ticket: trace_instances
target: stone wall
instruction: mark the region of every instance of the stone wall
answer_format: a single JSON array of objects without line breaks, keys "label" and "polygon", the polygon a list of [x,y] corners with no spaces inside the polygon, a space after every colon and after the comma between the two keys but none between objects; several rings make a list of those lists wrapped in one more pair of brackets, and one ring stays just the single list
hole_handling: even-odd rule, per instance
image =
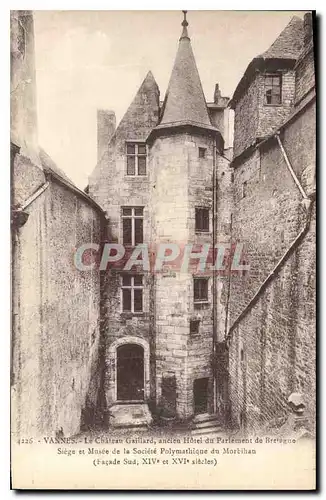
[{"label": "stone wall", "polygon": [[235,107],[234,134],[234,156],[237,157],[257,139],[268,135],[285,121],[286,117],[289,115],[294,104],[295,84],[295,71],[282,71],[282,103],[279,105],[269,105],[265,104],[265,74],[258,71],[247,89],[240,98]]},{"label": "stone wall", "polygon": [[[177,134],[156,139],[151,152],[153,160],[151,166],[154,187],[151,202],[153,241],[160,243],[177,243],[183,252],[184,245],[188,243],[200,245],[206,243],[212,246],[212,202],[213,140],[205,135]],[[184,419],[190,418],[194,413],[193,386],[195,378],[209,378],[209,408],[213,410],[212,375],[212,281],[210,274],[206,275],[209,280],[209,290],[208,303],[198,308],[194,305],[193,278],[196,273],[198,261],[192,259],[190,267],[186,266],[182,272],[156,273],[155,282],[156,363],[157,383],[157,402],[160,402],[162,377],[175,376],[177,388],[177,413],[179,418]],[[209,232],[199,234],[195,232],[195,206],[209,208],[210,212]],[[190,319],[200,320],[199,335],[190,335]],[[205,158],[199,158],[199,147],[207,148]]]},{"label": "stone wall", "polygon": [[[101,211],[84,197],[77,194],[62,183],[51,178],[50,183],[46,190],[26,208],[28,219],[22,227],[13,229],[13,279],[14,293],[13,314],[16,319],[13,329],[12,347],[13,351],[12,368],[12,406],[13,432],[19,436],[53,435],[61,429],[65,435],[73,435],[79,431],[83,412],[86,408],[94,409],[97,403],[99,372],[98,357],[99,335],[100,280],[98,270],[81,272],[74,266],[74,251],[82,244],[92,242],[99,243],[101,236]],[[31,193],[31,187],[37,183],[41,186],[46,180],[41,169],[30,162],[27,158],[17,155],[15,160],[13,186],[14,204],[22,204]]]},{"label": "stone wall", "polygon": [[[313,206],[310,226],[307,233],[259,297],[254,305],[231,332],[229,353],[231,382],[230,393],[234,423],[250,430],[266,425],[273,419],[283,416],[287,411],[287,399],[293,391],[303,393],[311,426],[314,422],[315,381],[315,211]],[[288,170],[280,149],[275,139],[272,139],[235,168],[235,207],[233,215],[233,235],[245,245],[247,258],[250,266],[249,272],[241,276],[233,275],[231,282],[230,320],[231,326],[249,302],[305,225],[307,220],[307,210],[301,195]],[[308,195],[314,197],[315,145],[315,105],[313,101],[286,126],[281,137],[292,166]]]},{"label": "stone wall", "polygon": [[[126,175],[127,162],[126,157],[126,142],[140,141],[145,143],[150,132],[157,123],[159,110],[159,91],[152,74],[148,73],[130,106],[111,138],[109,133],[107,138],[108,144],[107,151],[102,155],[89,180],[89,195],[97,201],[108,214],[107,241],[117,243],[123,243],[122,223],[121,215],[123,206],[144,206],[144,242],[151,244],[151,215],[149,204],[151,190],[150,173],[150,151],[147,152],[147,174],[143,176],[130,176]],[[151,301],[153,281],[153,276],[144,272],[141,266],[131,271],[143,273],[144,292],[143,299],[143,312],[135,314],[122,312],[121,291],[121,273],[107,270],[103,277],[102,316],[104,320],[102,324],[103,336],[105,340],[105,352],[106,374],[104,382],[107,408],[111,406],[116,400],[115,358],[110,351],[112,344],[124,338],[126,343],[130,337],[137,338],[141,341],[145,341],[150,348],[150,372],[155,375],[155,367],[153,331],[153,305]],[[149,400],[155,399],[155,376],[151,376],[150,381]],[[103,143],[103,136],[99,142]],[[99,127],[101,135],[103,130]]]}]

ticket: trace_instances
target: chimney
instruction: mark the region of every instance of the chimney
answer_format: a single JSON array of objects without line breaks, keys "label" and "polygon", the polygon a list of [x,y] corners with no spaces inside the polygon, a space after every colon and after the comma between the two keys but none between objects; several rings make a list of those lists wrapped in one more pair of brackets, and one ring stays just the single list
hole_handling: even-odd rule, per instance
[{"label": "chimney", "polygon": [[114,111],[106,110],[97,110],[97,161],[100,161],[103,156],[108,150],[108,144],[114,133],[116,128],[116,117]]},{"label": "chimney", "polygon": [[305,47],[309,44],[312,39],[313,35],[313,27],[312,14],[310,13],[306,13],[304,16],[304,45]]},{"label": "chimney", "polygon": [[214,97],[214,102],[216,105],[221,97],[221,92],[219,88],[219,84],[217,82],[215,86]]}]

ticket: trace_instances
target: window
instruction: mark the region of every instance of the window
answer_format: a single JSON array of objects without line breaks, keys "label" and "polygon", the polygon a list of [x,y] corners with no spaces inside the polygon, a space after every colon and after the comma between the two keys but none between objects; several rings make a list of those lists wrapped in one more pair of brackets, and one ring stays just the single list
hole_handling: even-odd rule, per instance
[{"label": "window", "polygon": [[143,276],[139,275],[124,275],[121,277],[122,283],[122,308],[123,312],[130,312],[134,313],[143,311]]},{"label": "window", "polygon": [[199,147],[199,157],[200,159],[204,159],[206,156],[206,148],[202,147]]},{"label": "window", "polygon": [[195,278],[194,281],[194,302],[197,303],[204,302],[208,302],[208,279],[204,278]]},{"label": "window", "polygon": [[244,181],[242,185],[242,198],[245,198],[247,195],[247,181]]},{"label": "window", "polygon": [[134,246],[138,244],[143,243],[143,207],[122,207],[122,215],[123,237],[123,245],[129,245]]},{"label": "window", "polygon": [[281,75],[266,75],[265,78],[265,104],[274,105],[282,104],[281,103]]},{"label": "window", "polygon": [[127,143],[126,147],[127,151],[127,175],[134,176],[138,175],[139,176],[146,176],[146,143]]},{"label": "window", "polygon": [[195,211],[195,228],[196,232],[208,232],[209,230],[209,209],[205,208],[196,208]]},{"label": "window", "polygon": [[190,335],[197,335],[199,334],[199,330],[200,320],[191,320],[190,323]]}]

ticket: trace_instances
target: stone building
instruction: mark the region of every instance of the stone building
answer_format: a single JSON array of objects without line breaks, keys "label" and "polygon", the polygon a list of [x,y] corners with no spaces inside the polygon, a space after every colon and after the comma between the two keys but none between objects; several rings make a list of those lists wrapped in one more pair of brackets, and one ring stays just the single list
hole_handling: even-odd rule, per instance
[{"label": "stone building", "polygon": [[307,420],[313,430],[315,415],[315,331],[316,271],[315,237],[316,225],[315,210],[316,114],[312,17],[306,13],[304,20],[294,17],[278,38],[264,54],[253,59],[236,89],[230,104],[235,111],[234,154],[232,165],[234,173],[232,223],[232,237],[244,243],[250,267],[250,272],[231,277],[227,341],[229,345],[229,393],[233,423],[248,431],[271,425],[288,414],[288,400],[292,393],[300,393],[305,406]]},{"label": "stone building", "polygon": [[52,435],[57,432],[72,435],[79,431],[84,413],[97,406],[100,371],[99,345],[100,323],[100,279],[97,271],[79,272],[74,265],[74,249],[86,241],[101,242],[102,219],[104,215],[100,207],[82,191],[77,188],[38,145],[37,126],[33,17],[31,11],[11,11],[11,214],[12,252],[11,273],[12,295],[11,380],[11,404],[12,430],[14,438],[42,435]]},{"label": "stone building", "polygon": [[[222,96],[217,84],[213,103],[206,102],[193,53],[185,18],[175,61],[164,101],[160,102],[159,87],[150,71],[146,77],[132,103],[116,129],[114,112],[101,110],[98,114],[98,163],[89,180],[88,193],[107,212],[109,241],[132,247],[145,242],[154,250],[158,244],[177,243],[181,248],[187,243],[213,245],[217,222],[213,199],[215,191],[213,179],[218,170],[217,159],[223,166],[224,134],[229,138],[228,119],[230,111],[227,107],[229,99]],[[212,276],[199,277],[193,269],[164,269],[154,272],[145,272],[139,264],[128,271],[109,273],[107,290],[103,302],[107,324],[103,331],[106,345],[105,361],[106,365],[105,390],[107,404],[113,413],[131,402],[144,402],[143,410],[147,415],[146,404],[154,412],[162,412],[186,421],[198,413],[212,413],[215,408],[216,377],[213,372],[213,354],[218,338],[216,296]]]},{"label": "stone building", "polygon": [[[206,102],[191,45],[186,18],[182,23],[182,33],[164,101],[152,73],[148,73],[118,127],[114,111],[98,110],[98,160],[85,192],[80,191],[38,145],[32,14],[22,10],[11,15],[11,68],[12,274],[12,423],[15,434],[55,433],[76,434],[84,420],[91,424],[96,410],[108,425],[140,425],[150,423],[155,415],[187,422],[216,418],[248,432],[270,425],[287,415],[289,401],[303,400],[309,425],[312,431],[315,413],[315,100],[314,61],[311,15],[293,19],[269,49],[251,61],[230,102],[215,85],[213,102]],[[74,250],[87,243],[102,247],[104,243],[124,246],[126,254],[119,265],[81,271],[74,265]],[[155,268],[159,246],[175,244],[181,255]],[[201,272],[200,257],[207,249],[208,264],[219,259],[222,271]],[[235,272],[231,265],[232,247],[239,242],[246,249]],[[138,262],[125,263],[138,247]],[[149,254],[149,267],[145,265],[142,249]],[[230,141],[234,112],[234,144]]]}]

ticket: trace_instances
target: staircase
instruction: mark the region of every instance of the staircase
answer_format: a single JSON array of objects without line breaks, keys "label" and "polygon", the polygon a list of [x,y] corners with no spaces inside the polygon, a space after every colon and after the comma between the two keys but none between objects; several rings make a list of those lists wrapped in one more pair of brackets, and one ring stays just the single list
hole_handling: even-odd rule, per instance
[{"label": "staircase", "polygon": [[224,432],[223,428],[218,419],[216,415],[206,413],[195,416],[192,422],[191,435],[195,435],[218,434],[223,434]]}]

